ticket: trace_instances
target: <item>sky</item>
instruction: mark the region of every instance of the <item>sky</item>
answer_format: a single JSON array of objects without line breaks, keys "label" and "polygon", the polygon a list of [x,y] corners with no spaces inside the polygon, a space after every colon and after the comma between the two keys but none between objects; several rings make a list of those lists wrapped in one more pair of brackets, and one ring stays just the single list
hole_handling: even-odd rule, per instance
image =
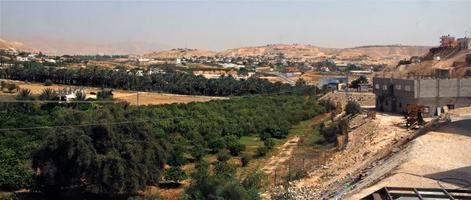
[{"label": "sky", "polygon": [[471,0],[450,1],[408,0],[387,1],[371,0],[277,1],[227,1],[217,0],[195,1],[143,1],[119,0],[84,1],[58,0],[52,1],[0,0],[0,38],[18,41],[29,41],[33,40],[56,41],[74,44],[111,44],[123,46],[140,45],[157,49],[174,48],[193,48],[219,50],[239,47],[281,43],[290,44],[295,43],[340,48],[368,45],[398,44],[411,45],[437,45],[441,35],[450,34],[462,38],[467,30],[471,37]]}]

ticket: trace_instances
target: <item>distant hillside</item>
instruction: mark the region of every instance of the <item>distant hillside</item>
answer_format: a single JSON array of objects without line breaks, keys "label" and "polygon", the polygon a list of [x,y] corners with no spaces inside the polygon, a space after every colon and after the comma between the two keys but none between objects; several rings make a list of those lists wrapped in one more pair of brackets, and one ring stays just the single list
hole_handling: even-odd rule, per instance
[{"label": "distant hillside", "polygon": [[431,48],[427,46],[412,46],[390,45],[383,46],[364,46],[352,48],[347,48],[339,50],[336,54],[337,56],[346,57],[352,57],[365,55],[372,58],[396,57],[402,57],[421,56],[428,52],[428,50]]},{"label": "distant hillside", "polygon": [[381,63],[391,65],[395,65],[399,60],[406,59],[412,56],[421,56],[425,54],[430,47],[422,46],[383,45],[369,46],[342,49],[336,48],[325,48],[312,45],[294,44],[273,44],[271,45],[248,47],[243,47],[225,50],[217,53],[212,51],[191,49],[177,49],[155,52],[147,55],[153,58],[158,58],[163,59],[183,57],[202,56],[210,56],[214,55],[230,57],[264,56],[269,57],[273,57],[280,53],[281,53],[287,58],[294,58],[312,60],[334,59],[340,62],[366,64],[377,64]]},{"label": "distant hillside", "polygon": [[216,55],[216,52],[205,50],[192,49],[178,48],[180,49],[175,49],[159,51],[150,53],[149,54],[145,54],[145,57],[147,57],[159,59],[168,59],[185,58],[189,58],[195,56],[199,57],[201,56],[205,56],[207,57]]},{"label": "distant hillside", "polygon": [[18,50],[16,51],[23,50],[29,51],[33,50],[32,48],[28,47],[24,44],[20,42],[12,41],[8,41],[0,38],[0,49],[5,49]]},{"label": "distant hillside", "polygon": [[[467,55],[471,55],[471,50],[460,50],[458,46],[454,48],[432,48],[428,53],[421,57],[421,62],[417,63],[405,64],[387,68],[385,69],[385,73],[392,74],[399,76],[428,76],[432,75],[434,69],[454,69],[454,76],[461,77],[468,73],[470,73],[471,63],[467,63],[466,60]],[[440,58],[438,61],[438,57]]]},{"label": "distant hillside", "polygon": [[256,56],[274,56],[279,53],[283,53],[286,58],[305,58],[309,59],[329,56],[335,49],[328,48],[324,48],[311,45],[293,44],[294,45],[281,44],[271,45],[251,47],[245,47],[230,49],[218,53],[218,55],[233,57]]}]

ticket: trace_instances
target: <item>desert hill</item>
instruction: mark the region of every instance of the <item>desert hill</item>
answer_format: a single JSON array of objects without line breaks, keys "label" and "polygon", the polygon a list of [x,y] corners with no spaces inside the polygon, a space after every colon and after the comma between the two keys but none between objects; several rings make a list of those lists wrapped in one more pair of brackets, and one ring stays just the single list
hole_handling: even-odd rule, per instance
[{"label": "desert hill", "polygon": [[143,55],[146,57],[154,58],[159,59],[167,59],[184,58],[188,58],[196,56],[196,57],[207,56],[205,57],[215,56],[216,54],[217,53],[209,50],[190,49],[182,48],[177,48],[179,49],[174,49],[159,51],[154,52],[147,54]]},{"label": "desert hill", "polygon": [[328,48],[324,48],[311,45],[293,44],[294,45],[282,44],[275,44],[277,45],[272,45],[249,47],[245,47],[230,49],[223,51],[218,53],[218,55],[232,57],[257,56],[274,56],[279,53],[281,53],[287,58],[315,58],[329,56],[335,49]]},{"label": "desert hill", "polygon": [[210,56],[241,57],[257,56],[274,57],[281,53],[286,58],[292,58],[316,61],[327,59],[334,59],[341,62],[364,64],[377,64],[381,63],[391,65],[395,65],[398,61],[409,58],[412,56],[421,56],[425,54],[430,47],[424,46],[382,45],[384,46],[366,46],[351,48],[325,48],[312,45],[296,44],[271,44],[271,45],[236,48],[215,52],[206,50],[188,49],[177,49],[155,52],[147,55],[153,58],[162,59],[173,59],[181,57],[204,56]]},{"label": "desert hill", "polygon": [[12,41],[8,41],[0,38],[0,49],[4,49],[17,50],[17,51],[19,50],[32,51],[33,49],[20,42]]}]

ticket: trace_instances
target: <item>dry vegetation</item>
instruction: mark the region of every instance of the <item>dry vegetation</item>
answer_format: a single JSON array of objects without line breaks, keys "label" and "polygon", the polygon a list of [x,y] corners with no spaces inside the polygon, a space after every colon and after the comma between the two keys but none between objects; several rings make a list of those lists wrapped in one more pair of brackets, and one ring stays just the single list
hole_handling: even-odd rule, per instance
[{"label": "dry vegetation", "polygon": [[[206,102],[211,100],[222,99],[228,99],[224,97],[193,96],[187,95],[168,94],[164,93],[146,92],[139,92],[139,104],[142,105],[167,104],[176,103],[203,102]],[[68,87],[75,87],[77,86],[60,85],[44,86],[43,84],[35,83],[26,83],[21,81],[1,80],[4,81],[13,82],[17,84],[20,88],[32,90],[30,91],[34,94],[40,94],[44,89],[49,88],[56,90],[61,90]],[[113,97],[116,99],[126,101],[133,105],[137,104],[137,91],[113,90]],[[83,88],[86,93],[95,92],[100,91],[100,88],[86,87],[78,87]],[[4,95],[14,95],[10,94],[4,93]]]}]

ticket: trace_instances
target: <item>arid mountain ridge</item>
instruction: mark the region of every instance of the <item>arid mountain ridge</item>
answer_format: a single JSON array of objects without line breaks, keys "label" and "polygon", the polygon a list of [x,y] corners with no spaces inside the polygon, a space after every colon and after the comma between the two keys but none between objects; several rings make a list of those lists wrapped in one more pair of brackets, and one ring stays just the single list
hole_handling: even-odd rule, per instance
[{"label": "arid mountain ridge", "polygon": [[292,58],[310,60],[315,60],[334,59],[341,62],[343,61],[348,62],[353,61],[358,63],[367,64],[381,63],[388,64],[397,64],[398,61],[404,59],[408,59],[413,56],[421,56],[427,53],[431,47],[427,46],[383,45],[364,46],[351,48],[325,48],[312,45],[298,44],[274,44],[270,45],[249,47],[243,47],[225,50],[218,52],[195,49],[174,49],[155,52],[149,54],[145,54],[145,56],[157,59],[172,59],[184,57],[201,56],[213,56],[236,57],[261,56],[272,57],[282,54],[286,58]]},{"label": "arid mountain ridge", "polygon": [[[197,49],[190,49],[182,48],[158,51],[150,53],[144,53],[149,51],[150,47],[140,48],[134,46],[122,49],[109,46],[99,48],[85,44],[78,45],[75,49],[73,43],[61,45],[39,45],[42,43],[35,43],[44,48],[30,47],[20,42],[13,42],[0,39],[0,49],[11,49],[31,51],[42,51],[43,53],[57,55],[62,53],[67,54],[86,54],[91,51],[86,49],[96,50],[95,54],[99,53],[106,54],[114,54],[118,53],[125,54],[132,54],[132,50],[140,49],[133,54],[138,54],[147,57],[158,59],[172,59],[185,57],[202,56],[246,57],[251,56],[260,56],[273,57],[281,54],[286,58],[290,58],[310,60],[315,60],[334,59],[340,62],[354,62],[364,64],[384,63],[394,65],[400,60],[409,58],[412,56],[421,56],[426,54],[431,47],[427,46],[388,45],[378,45],[364,46],[349,48],[326,48],[308,44],[272,44],[261,46],[244,47],[229,49],[218,52],[209,50]],[[62,46],[66,47],[66,51],[61,50]]]}]

